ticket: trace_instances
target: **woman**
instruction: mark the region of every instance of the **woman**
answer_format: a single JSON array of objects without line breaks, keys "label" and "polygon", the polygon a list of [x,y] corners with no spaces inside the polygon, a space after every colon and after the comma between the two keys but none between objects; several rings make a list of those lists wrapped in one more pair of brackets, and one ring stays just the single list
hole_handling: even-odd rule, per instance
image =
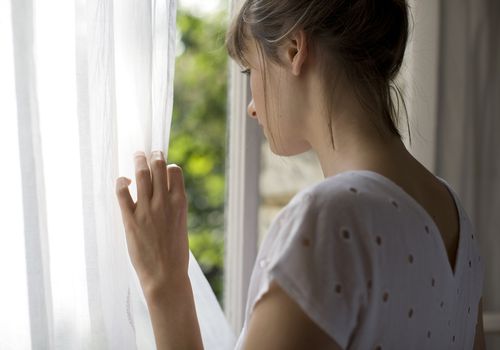
[{"label": "woman", "polygon": [[[319,160],[326,179],[299,192],[274,220],[260,249],[258,259],[268,264],[254,266],[249,290],[245,323],[236,347],[250,349],[403,349],[484,348],[481,299],[483,271],[471,224],[455,193],[444,180],[433,175],[408,152],[403,143],[398,128],[396,96],[393,81],[402,63],[408,35],[408,16],[406,0],[246,0],[226,35],[229,54],[245,68],[244,73],[249,74],[252,96],[247,112],[260,123],[274,153],[286,156],[302,153],[312,148]],[[203,348],[188,275],[187,205],[181,169],[175,165],[166,166],[161,152],[151,160],[151,174],[144,153],[136,155],[138,202],[133,203],[127,187],[131,180],[118,179],[117,190],[127,235],[128,249],[147,299],[158,349],[190,349]]]}]

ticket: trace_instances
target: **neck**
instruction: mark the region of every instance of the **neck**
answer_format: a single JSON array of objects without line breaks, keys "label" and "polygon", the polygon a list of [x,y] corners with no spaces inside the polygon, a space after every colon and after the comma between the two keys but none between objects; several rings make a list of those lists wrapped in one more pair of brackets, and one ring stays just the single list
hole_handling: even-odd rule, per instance
[{"label": "neck", "polygon": [[[324,92],[320,77],[316,74],[311,74],[307,81],[309,85],[303,89],[309,92],[306,100],[301,102],[305,109],[304,115],[308,115],[304,136],[316,154],[321,165],[324,177],[330,177],[342,172],[352,170],[371,170],[382,173],[401,172],[399,164],[412,164],[414,160],[399,137],[389,132],[386,128],[376,127],[376,123],[381,124],[381,120],[362,107],[359,102],[354,91],[349,84],[343,84],[344,80],[340,79],[332,103],[333,110],[329,111],[324,104]],[[331,119],[331,133],[326,121]]]},{"label": "neck", "polygon": [[[367,116],[357,116],[346,114],[342,116],[337,115],[332,125],[332,135],[326,127],[318,127],[313,137],[308,140],[317,156],[325,178],[333,176],[341,172],[352,170],[370,170],[382,173],[392,172],[397,164],[402,164],[409,160],[411,156],[399,137],[388,133],[380,134],[372,123],[368,121]],[[331,134],[334,138],[332,146]]]}]

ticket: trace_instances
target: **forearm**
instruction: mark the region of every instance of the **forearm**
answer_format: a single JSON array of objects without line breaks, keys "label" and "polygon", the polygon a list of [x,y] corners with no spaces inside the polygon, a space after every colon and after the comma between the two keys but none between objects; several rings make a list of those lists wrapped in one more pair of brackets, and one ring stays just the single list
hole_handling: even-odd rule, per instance
[{"label": "forearm", "polygon": [[162,288],[158,287],[145,292],[153,327],[154,334],[158,350],[178,350],[187,349],[192,350],[203,349],[203,345],[195,308],[195,304],[190,281],[187,277],[184,281],[175,281],[176,287]]}]

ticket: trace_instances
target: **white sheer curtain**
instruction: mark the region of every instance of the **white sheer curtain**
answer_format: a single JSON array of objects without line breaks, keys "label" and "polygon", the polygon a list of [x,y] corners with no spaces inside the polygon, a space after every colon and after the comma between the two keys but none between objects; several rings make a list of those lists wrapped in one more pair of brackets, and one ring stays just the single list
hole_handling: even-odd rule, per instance
[{"label": "white sheer curtain", "polygon": [[[85,0],[63,1],[37,0],[0,0],[0,143],[2,192],[7,194],[0,203],[0,273],[3,281],[0,290],[0,349],[155,349],[155,344],[146,303],[128,256],[124,231],[114,190],[116,177],[125,176],[135,180],[132,154],[137,150],[150,151],[160,149],[167,155],[173,96],[176,4],[174,0]],[[231,349],[235,342],[235,338],[209,285],[192,254],[189,269],[205,349]],[[134,183],[130,188],[136,198]]]}]

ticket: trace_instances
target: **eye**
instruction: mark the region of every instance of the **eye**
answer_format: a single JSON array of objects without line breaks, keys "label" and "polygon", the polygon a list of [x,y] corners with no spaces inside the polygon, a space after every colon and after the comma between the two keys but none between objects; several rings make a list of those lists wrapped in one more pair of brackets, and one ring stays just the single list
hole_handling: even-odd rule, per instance
[{"label": "eye", "polygon": [[245,69],[240,72],[246,75],[250,75],[250,68],[246,69]]}]

